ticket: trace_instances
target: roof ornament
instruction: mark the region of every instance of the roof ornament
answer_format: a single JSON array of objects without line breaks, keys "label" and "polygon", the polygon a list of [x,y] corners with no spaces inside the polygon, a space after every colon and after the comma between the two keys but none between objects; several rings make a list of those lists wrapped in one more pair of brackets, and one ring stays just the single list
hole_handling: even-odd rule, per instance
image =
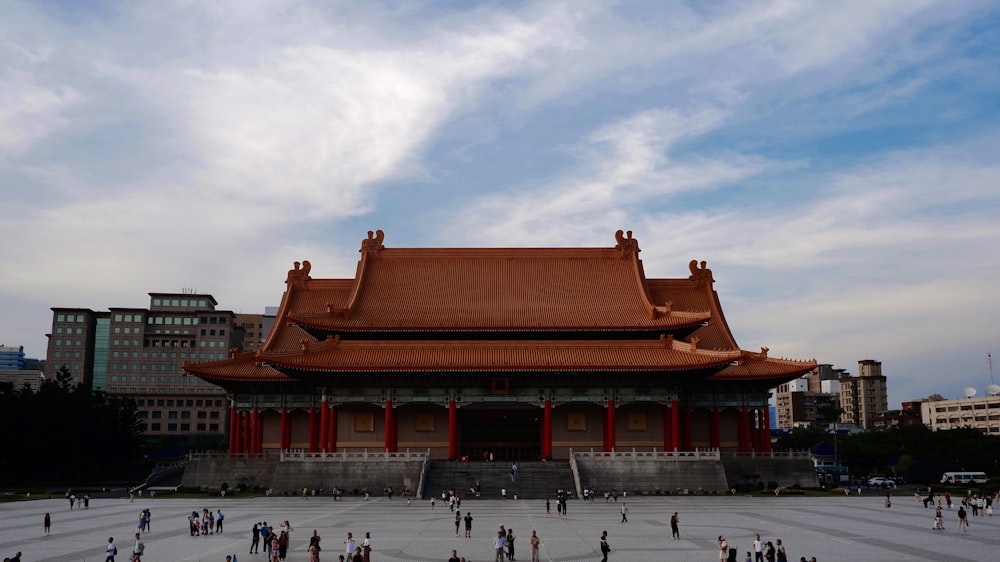
[{"label": "roof ornament", "polygon": [[289,270],[286,280],[286,284],[291,288],[305,289],[307,281],[311,279],[309,275],[311,268],[311,264],[307,259],[300,263],[299,261],[294,262],[294,269]]},{"label": "roof ornament", "polygon": [[769,348],[765,346],[761,346],[760,358],[763,359],[767,360]]},{"label": "roof ornament", "polygon": [[363,240],[359,252],[364,255],[367,254],[377,257],[380,252],[384,249],[384,245],[382,243],[384,239],[384,235],[383,231],[379,229],[374,232],[368,231],[367,235],[368,235],[367,239]]},{"label": "roof ornament", "polygon": [[690,345],[690,350],[693,351],[697,351],[700,340],[701,339],[696,336],[692,336],[689,341]]},{"label": "roof ornament", "polygon": [[711,269],[707,269],[706,261],[700,261],[700,268],[697,260],[691,260],[689,264],[689,268],[691,272],[689,279],[693,281],[698,285],[711,285],[714,281]]},{"label": "roof ornament", "polygon": [[615,248],[621,252],[621,257],[625,258],[626,257],[636,256],[640,251],[637,239],[633,238],[631,229],[627,233],[622,230],[617,230],[615,236],[617,243]]},{"label": "roof ornament", "polygon": [[340,341],[340,334],[335,335],[331,334],[327,334],[326,341],[329,346],[335,347],[335,346],[339,345]]},{"label": "roof ornament", "polygon": [[673,334],[663,334],[661,333],[659,338],[661,343],[665,347],[669,349],[673,348],[674,337]]},{"label": "roof ornament", "polygon": [[230,348],[230,358],[236,358],[237,355],[239,351],[238,347],[234,347],[236,346]]},{"label": "roof ornament", "polygon": [[302,353],[303,352],[308,352],[309,348],[309,344],[310,340],[307,338],[302,338],[300,341],[300,345]]}]

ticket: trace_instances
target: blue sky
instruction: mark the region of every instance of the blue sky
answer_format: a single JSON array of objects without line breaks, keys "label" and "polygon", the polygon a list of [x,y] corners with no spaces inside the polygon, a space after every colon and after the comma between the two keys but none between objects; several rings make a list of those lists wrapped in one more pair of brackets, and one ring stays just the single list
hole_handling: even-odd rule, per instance
[{"label": "blue sky", "polygon": [[193,288],[216,295],[221,307],[254,314],[278,302],[292,261],[309,259],[316,277],[351,277],[365,232],[383,228],[387,246],[611,246],[617,229],[633,230],[649,277],[686,276],[689,259],[708,261],[730,325],[745,350],[768,346],[772,355],[818,360],[855,371],[858,359],[879,359],[889,380],[890,405],[934,393],[957,398],[964,387],[988,385],[987,353],[999,349],[1000,205],[1000,6],[991,2],[882,1],[878,2],[323,2],[0,2],[0,262],[0,344],[23,345],[30,356],[44,357],[52,307],[147,306],[147,293]]}]

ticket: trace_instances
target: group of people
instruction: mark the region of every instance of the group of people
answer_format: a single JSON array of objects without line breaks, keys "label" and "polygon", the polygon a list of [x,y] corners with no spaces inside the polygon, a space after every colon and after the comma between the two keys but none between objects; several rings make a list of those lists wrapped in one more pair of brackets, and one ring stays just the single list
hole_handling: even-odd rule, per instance
[{"label": "group of people", "polygon": [[[752,551],[747,551],[744,562],[788,562],[787,553],[781,539],[775,539],[775,541],[767,541],[761,538],[760,534],[756,534],[752,544]],[[725,537],[720,535],[717,541],[720,562],[738,562],[737,557],[737,550],[734,546],[730,545]],[[801,560],[805,560],[804,556]]]},{"label": "group of people", "polygon": [[224,514],[220,508],[216,514],[206,508],[200,516],[197,511],[193,511],[189,518],[190,536],[197,536],[223,532]]},{"label": "group of people", "polygon": [[261,543],[263,543],[264,551],[267,556],[269,561],[278,562],[285,560],[288,551],[290,539],[290,535],[293,530],[289,522],[286,520],[281,524],[279,528],[269,525],[266,521],[262,523],[255,523],[251,531],[251,543],[249,551],[252,554],[259,553]]},{"label": "group of people", "polygon": [[[355,540],[352,533],[348,532],[344,541],[345,549],[345,554],[339,556],[338,562],[370,562],[370,555],[372,548],[372,540],[369,532],[366,532],[363,540],[359,544]],[[314,560],[310,553],[310,562],[318,562],[318,558]]]},{"label": "group of people", "polygon": [[[135,535],[135,541],[129,552],[129,562],[140,562],[145,550],[145,545],[138,531]],[[116,562],[116,557],[118,554],[118,548],[113,536],[109,537],[105,546],[105,551],[106,555],[105,562]]]}]

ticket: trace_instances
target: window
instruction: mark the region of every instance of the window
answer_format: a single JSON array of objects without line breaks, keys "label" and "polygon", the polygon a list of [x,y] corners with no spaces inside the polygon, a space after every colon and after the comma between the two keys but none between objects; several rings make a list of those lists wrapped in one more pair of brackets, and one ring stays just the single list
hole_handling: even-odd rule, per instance
[{"label": "window", "polygon": [[65,322],[65,318],[66,318],[64,314],[57,314],[57,322]]},{"label": "window", "polygon": [[175,432],[177,431],[177,424],[175,423],[168,423],[168,431]]}]

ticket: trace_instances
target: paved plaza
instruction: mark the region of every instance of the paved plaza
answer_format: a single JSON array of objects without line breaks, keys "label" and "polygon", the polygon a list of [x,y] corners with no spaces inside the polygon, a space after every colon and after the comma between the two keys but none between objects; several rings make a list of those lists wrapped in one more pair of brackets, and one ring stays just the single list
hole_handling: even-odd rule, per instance
[{"label": "paved plaza", "polygon": [[[240,562],[264,561],[264,554],[248,555],[251,526],[260,520],[276,525],[287,519],[294,527],[288,561],[307,561],[307,539],[315,528],[322,538],[321,561],[336,562],[348,531],[360,540],[369,531],[373,539],[372,561],[446,561],[452,548],[472,562],[493,561],[492,539],[500,523],[516,532],[516,560],[530,561],[528,538],[534,528],[542,539],[541,561],[601,560],[597,542],[603,530],[608,530],[612,561],[717,561],[716,538],[721,534],[739,549],[741,562],[756,532],[766,540],[782,539],[793,562],[813,556],[820,562],[851,559],[870,562],[926,560],[975,561],[997,560],[1000,549],[1000,516],[970,518],[969,533],[956,533],[957,515],[945,509],[947,531],[931,531],[933,510],[901,494],[890,509],[884,508],[880,495],[846,497],[649,497],[625,498],[629,508],[628,523],[621,523],[620,504],[570,502],[566,516],[546,515],[543,501],[469,499],[462,503],[461,512],[470,511],[474,519],[471,540],[455,535],[454,516],[439,500],[433,511],[428,501],[348,498],[337,502],[322,497],[294,498],[283,497],[179,499],[165,497],[92,499],[89,509],[69,509],[68,500],[50,499],[0,504],[0,553],[4,558],[22,550],[24,562],[103,561],[107,537],[114,536],[119,547],[118,562],[127,560],[141,509],[152,510],[151,532],[144,535],[147,551],[144,562],[177,561],[224,562],[226,554],[236,554]],[[222,509],[226,516],[223,534],[189,537],[187,515],[202,508]],[[681,540],[671,540],[667,520],[675,510],[680,516]],[[44,513],[52,514],[51,535],[43,535]]]}]

